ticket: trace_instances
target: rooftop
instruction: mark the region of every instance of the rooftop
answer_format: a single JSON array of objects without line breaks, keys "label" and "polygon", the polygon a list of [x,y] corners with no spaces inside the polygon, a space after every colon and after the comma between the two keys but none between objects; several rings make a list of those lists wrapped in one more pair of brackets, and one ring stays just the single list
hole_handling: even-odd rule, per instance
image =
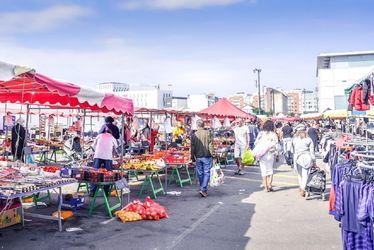
[{"label": "rooftop", "polygon": [[363,55],[374,54],[374,51],[352,51],[348,52],[344,52],[328,53],[322,53],[317,56],[319,57],[327,57],[342,56],[346,56]]}]

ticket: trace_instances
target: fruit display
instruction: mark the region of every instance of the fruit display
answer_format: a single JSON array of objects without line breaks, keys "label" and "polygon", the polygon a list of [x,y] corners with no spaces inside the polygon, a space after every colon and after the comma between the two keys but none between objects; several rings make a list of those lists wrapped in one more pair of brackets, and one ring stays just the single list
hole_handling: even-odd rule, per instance
[{"label": "fruit display", "polygon": [[93,183],[98,182],[114,182],[119,180],[122,178],[120,173],[116,173],[112,171],[108,171],[107,169],[103,168],[98,169],[90,168],[78,168],[76,169],[72,169],[72,173],[71,176],[79,180],[82,180]]},{"label": "fruit display", "polygon": [[123,169],[128,170],[136,170],[151,171],[155,171],[159,170],[163,167],[159,160],[158,161],[144,160],[133,159],[122,165]]},{"label": "fruit display", "polygon": [[58,171],[60,171],[61,168],[56,166],[44,166],[43,169],[44,172],[55,173]]},{"label": "fruit display", "polygon": [[184,164],[189,162],[191,158],[190,153],[189,151],[179,151],[168,155],[168,156],[165,157],[165,162],[169,164]]},{"label": "fruit display", "polygon": [[124,210],[120,210],[120,211],[115,212],[115,215],[123,222],[131,222],[143,220],[143,219],[138,213],[134,212],[129,212]]}]

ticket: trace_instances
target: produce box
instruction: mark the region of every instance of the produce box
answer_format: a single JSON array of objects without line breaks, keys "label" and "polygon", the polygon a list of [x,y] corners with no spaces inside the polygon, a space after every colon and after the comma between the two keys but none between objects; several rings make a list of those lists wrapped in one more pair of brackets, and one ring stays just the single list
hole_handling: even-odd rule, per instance
[{"label": "produce box", "polygon": [[4,211],[0,214],[0,228],[3,228],[11,226],[17,224],[21,222],[21,217],[22,209],[20,204],[16,205],[18,206],[10,206],[12,207]]},{"label": "produce box", "polygon": [[83,207],[84,206],[85,198],[83,193],[75,193],[73,194],[67,194],[63,195],[63,200],[61,206],[62,209],[70,210],[75,211],[78,209]]}]

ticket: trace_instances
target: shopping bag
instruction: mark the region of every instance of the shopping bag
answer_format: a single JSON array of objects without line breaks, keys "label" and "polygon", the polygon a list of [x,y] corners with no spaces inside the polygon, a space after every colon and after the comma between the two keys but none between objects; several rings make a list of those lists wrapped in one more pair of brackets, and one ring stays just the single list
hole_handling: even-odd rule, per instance
[{"label": "shopping bag", "polygon": [[213,166],[210,171],[210,177],[209,186],[211,187],[215,187],[220,185],[224,183],[224,174],[222,170],[218,164],[217,164]]},{"label": "shopping bag", "polygon": [[245,165],[253,165],[255,161],[253,154],[251,150],[247,149],[243,155],[242,158],[242,164]]},{"label": "shopping bag", "polygon": [[259,142],[255,145],[255,147],[252,152],[253,156],[258,160],[259,160],[268,152],[272,149],[275,148],[275,144],[270,141],[267,140],[263,140]]}]

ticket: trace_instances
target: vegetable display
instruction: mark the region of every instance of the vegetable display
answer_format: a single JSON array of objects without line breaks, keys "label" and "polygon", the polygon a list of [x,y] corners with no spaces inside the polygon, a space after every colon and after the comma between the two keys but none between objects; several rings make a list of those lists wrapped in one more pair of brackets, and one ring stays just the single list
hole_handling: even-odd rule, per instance
[{"label": "vegetable display", "polygon": [[[124,222],[130,221],[147,220],[159,220],[164,218],[168,218],[168,214],[166,208],[159,204],[155,202],[149,197],[147,197],[145,201],[146,202],[139,201],[141,200],[136,200],[129,204],[122,210],[116,212],[117,217],[118,217]],[[136,214],[137,216],[133,215]],[[127,214],[130,213],[132,214]]]}]

